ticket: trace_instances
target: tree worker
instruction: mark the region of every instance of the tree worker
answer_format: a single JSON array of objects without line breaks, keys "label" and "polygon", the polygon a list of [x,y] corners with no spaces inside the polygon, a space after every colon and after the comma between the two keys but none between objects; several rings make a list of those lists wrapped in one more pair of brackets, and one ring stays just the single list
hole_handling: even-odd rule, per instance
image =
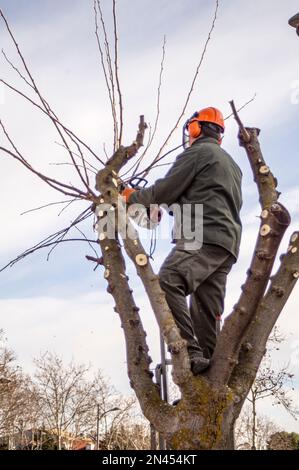
[{"label": "tree worker", "polygon": [[[157,180],[152,186],[138,191],[127,187],[121,194],[129,205],[137,203],[149,208],[151,204],[172,206],[175,202],[182,210],[187,203],[193,208],[198,204],[203,208],[202,217],[203,224],[202,241],[182,237],[175,240],[175,246],[165,260],[159,272],[160,285],[165,294],[167,302],[182,336],[187,342],[187,347],[193,374],[198,375],[208,368],[216,343],[216,331],[217,319],[223,314],[225,292],[227,276],[238,257],[242,227],[240,217],[242,201],[241,187],[242,173],[235,161],[221,146],[222,137],[225,127],[222,113],[217,108],[209,107],[197,112],[186,122],[184,134],[188,136],[189,145],[178,157],[164,178]],[[196,211],[191,209],[191,219],[195,217]],[[188,307],[187,298],[190,294],[190,310]],[[194,227],[197,220],[191,220]]]}]

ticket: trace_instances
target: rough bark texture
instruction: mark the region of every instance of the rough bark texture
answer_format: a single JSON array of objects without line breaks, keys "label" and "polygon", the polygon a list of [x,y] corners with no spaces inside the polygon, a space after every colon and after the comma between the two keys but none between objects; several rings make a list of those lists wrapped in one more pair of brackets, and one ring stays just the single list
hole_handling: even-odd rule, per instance
[{"label": "rough bark texture", "polygon": [[121,214],[118,172],[127,161],[134,156],[142,144],[146,126],[142,116],[136,141],[130,147],[120,147],[97,175],[97,188],[102,194],[94,201],[96,205],[107,202],[118,219],[118,228],[127,254],[134,264],[148,296],[155,316],[172,356],[174,379],[181,389],[183,399],[174,407],[162,401],[149,369],[150,361],[146,337],[126,272],[125,262],[117,233],[115,239],[108,238],[105,232],[101,233],[99,242],[101,247],[109,293],[113,295],[116,303],[115,309],[120,316],[125,336],[129,379],[137,396],[144,414],[158,431],[162,434],[173,449],[230,449],[234,448],[233,427],[259,366],[269,334],[299,275],[298,234],[294,234],[288,254],[283,257],[281,267],[273,279],[266,295],[264,295],[280,242],[290,221],[288,211],[277,202],[276,181],[265,163],[259,146],[257,129],[245,129],[239,120],[240,144],[245,147],[259,192],[262,209],[261,224],[250,268],[239,301],[226,321],[218,341],[211,368],[202,377],[194,377],[191,373],[185,342],[181,338],[148,257],[129,219]]}]

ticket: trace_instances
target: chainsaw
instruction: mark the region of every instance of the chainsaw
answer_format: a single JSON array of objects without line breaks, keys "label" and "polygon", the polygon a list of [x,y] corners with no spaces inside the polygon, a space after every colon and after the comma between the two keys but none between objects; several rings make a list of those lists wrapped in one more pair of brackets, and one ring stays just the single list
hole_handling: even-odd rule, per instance
[{"label": "chainsaw", "polygon": [[[160,222],[162,217],[162,212],[160,208],[156,205],[150,208],[147,208],[139,204],[134,206],[134,204],[128,207],[128,214],[131,219],[139,226],[147,229],[152,230],[156,229]],[[139,177],[132,177],[127,184],[133,189],[137,190],[142,190],[147,186],[148,182],[145,178]]]}]

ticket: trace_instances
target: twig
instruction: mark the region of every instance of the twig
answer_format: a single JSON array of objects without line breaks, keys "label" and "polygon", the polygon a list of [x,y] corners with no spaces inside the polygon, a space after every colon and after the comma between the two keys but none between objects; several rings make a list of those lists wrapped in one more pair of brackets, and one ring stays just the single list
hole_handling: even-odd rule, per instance
[{"label": "twig", "polygon": [[[202,52],[201,57],[192,80],[191,85],[181,112],[174,126],[171,130],[166,139],[159,150],[157,155],[151,164],[153,164],[158,160],[163,150],[168,143],[175,130],[176,130],[181,120],[184,115],[196,82],[199,72],[201,66],[205,57],[208,45],[211,39],[211,36],[214,29],[218,11],[219,5],[219,0],[216,0],[216,4],[215,9],[213,20]],[[144,173],[145,177],[148,174],[150,167]]]},{"label": "twig", "polygon": [[[0,150],[1,150],[14,158],[24,165],[26,168],[36,175],[50,186],[66,195],[74,197],[79,197],[82,199],[88,199],[88,195],[79,189],[75,187],[58,181],[52,178],[46,176],[34,169],[23,156],[19,151],[13,142],[0,118],[0,125],[8,141],[9,141],[16,153],[14,153],[10,150],[4,147],[0,146]],[[62,187],[76,192],[78,194],[71,193],[62,189]]]},{"label": "twig", "polygon": [[106,148],[105,141],[103,144],[103,150],[105,154],[107,161],[109,158]]},{"label": "twig", "polygon": [[71,200],[61,201],[49,203],[42,206],[37,207],[29,210],[27,210],[21,213],[20,215],[24,215],[41,209],[46,208],[53,205],[68,204],[66,203],[72,202],[76,200],[77,202],[77,199],[73,199]]},{"label": "twig", "polygon": [[[94,171],[98,171],[98,168],[97,168],[93,165],[84,157],[85,163],[87,163],[91,169],[92,168]],[[61,147],[66,149],[66,147],[62,144],[59,142],[55,141],[55,145],[56,144]],[[74,151],[73,154],[77,156],[78,158],[82,158],[81,157],[80,155],[75,153]]]},{"label": "twig", "polygon": [[22,259],[40,249],[44,248],[49,247],[54,244],[58,244],[66,242],[74,242],[81,241],[98,244],[98,242],[94,240],[82,239],[76,238],[73,238],[69,239],[64,239],[59,241],[51,242],[47,243],[42,246],[36,247],[35,249],[29,250],[24,253],[20,255],[16,258],[8,263],[7,265],[0,269],[0,273],[1,272],[3,271],[9,267],[11,267]]},{"label": "twig", "polygon": [[164,67],[165,56],[166,42],[166,37],[164,34],[162,49],[162,57],[160,67],[159,78],[157,92],[157,108],[155,122],[153,130],[153,132],[152,133],[150,128],[150,134],[148,143],[144,151],[141,156],[136,163],[136,165],[132,176],[134,176],[136,173],[139,167],[141,162],[146,154],[152,143],[155,137],[157,131],[160,114],[160,105],[161,91],[162,79]]},{"label": "twig", "polygon": [[68,207],[69,209],[69,206],[74,202],[79,200],[77,199],[78,200],[74,199],[70,201],[69,202],[66,206],[61,209],[57,215],[59,217]]},{"label": "twig", "polygon": [[[73,166],[73,164],[69,162],[52,162],[48,164],[51,166]],[[89,168],[86,168],[86,171],[88,171],[94,174],[98,173],[97,172],[97,170],[93,170]],[[84,166],[82,165],[78,165],[79,168],[84,168]]]},{"label": "twig", "polygon": [[[252,98],[245,103],[238,109],[237,110],[238,113],[242,110],[248,105],[255,100],[255,99],[257,95],[257,93],[255,93]],[[225,117],[224,120],[227,120],[234,115],[233,111],[232,113]]]},{"label": "twig", "polygon": [[[79,177],[89,193],[95,196],[88,183],[88,178],[86,181],[77,165],[74,157],[71,150],[68,146],[67,142],[60,128],[57,123],[57,115],[53,111],[47,102],[43,97],[40,92],[32,75],[28,67],[24,57],[9,26],[7,20],[0,9],[0,15],[3,19],[7,30],[14,44],[18,54],[22,62],[28,76],[32,84],[33,89],[39,98],[44,108],[48,113],[47,114],[57,131],[63,143],[64,143],[68,150],[69,155],[79,176]],[[75,143],[79,151],[80,151],[78,143],[75,142],[71,135],[67,134],[71,140]]]},{"label": "twig", "polygon": [[88,238],[86,237],[85,233],[76,226],[75,227],[75,228],[86,240],[89,244],[90,247],[97,257],[99,256],[97,252],[94,248],[90,243]]},{"label": "twig", "polygon": [[24,80],[26,84],[32,88],[34,87],[32,85],[20,71],[9,59],[6,54],[4,50],[2,48],[2,53],[5,59],[11,67],[15,70],[22,80]]},{"label": "twig", "polygon": [[157,163],[163,159],[171,153],[177,150],[182,147],[182,144],[180,144],[159,157],[158,159],[155,159],[155,163],[151,163],[146,169],[141,171],[134,176],[136,177],[140,177],[138,176],[145,177],[146,177],[150,170],[156,166],[156,162]]},{"label": "twig", "polygon": [[[92,215],[91,211],[89,214],[90,208],[87,208],[70,224],[70,226],[63,230],[60,236],[58,237],[57,242],[60,242],[62,241],[71,229],[72,228],[76,226],[79,223],[85,220],[91,216]],[[51,254],[55,249],[58,244],[59,243],[56,243],[50,250],[48,253],[47,258],[47,262],[49,259]]]},{"label": "twig", "polygon": [[96,265],[93,270],[94,271],[98,268],[98,266],[103,265],[104,265],[103,257],[96,257],[96,258],[92,256],[88,255],[86,255],[85,258],[89,261],[95,262],[96,264]]}]

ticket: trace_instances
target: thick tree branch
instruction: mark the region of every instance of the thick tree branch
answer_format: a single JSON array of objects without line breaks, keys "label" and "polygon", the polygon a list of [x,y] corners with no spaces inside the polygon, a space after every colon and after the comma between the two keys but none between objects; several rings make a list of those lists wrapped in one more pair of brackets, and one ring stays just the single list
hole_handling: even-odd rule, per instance
[{"label": "thick tree branch", "polygon": [[[99,237],[105,271],[104,277],[108,280],[108,292],[112,294],[116,304],[115,309],[120,316],[125,335],[129,378],[142,407],[144,413],[151,422],[157,422],[162,406],[166,419],[166,425],[162,425],[161,432],[166,432],[169,424],[168,418],[173,417],[173,412],[170,406],[162,402],[156,386],[153,382],[149,367],[151,360],[148,354],[148,348],[145,337],[146,335],[132,293],[128,283],[125,266],[125,262],[117,239],[108,238],[104,232]],[[119,171],[124,164],[137,153],[138,149],[143,145],[144,134],[146,127],[143,116],[141,116],[136,141],[129,147],[120,147],[108,161],[105,168],[98,173],[96,180],[98,189],[101,193],[100,203],[106,203],[116,208],[119,196],[116,179]]]},{"label": "thick tree branch", "polygon": [[78,224],[85,220],[92,215],[90,208],[86,208],[83,212],[79,214],[73,222],[67,227],[55,233],[50,235],[32,247],[26,250],[8,263],[0,269],[0,272],[4,271],[6,268],[11,267],[18,262],[36,251],[44,248],[51,247],[55,248],[59,244],[66,241],[83,241],[91,243],[98,243],[94,240],[73,238],[71,239],[66,239],[64,238],[70,230]]},{"label": "thick tree branch", "polygon": [[[212,361],[212,366],[206,375],[212,382],[221,383],[228,383],[230,375],[238,359],[239,350],[248,327],[253,319],[258,305],[265,291],[282,237],[290,222],[290,217],[288,212],[282,205],[277,203],[279,194],[276,190],[277,182],[263,158],[258,140],[258,130],[244,127],[238,117],[240,129],[240,145],[244,146],[252,168],[256,185],[257,183],[262,209],[261,224],[253,257],[247,276],[246,282],[242,287],[242,293],[238,302],[235,306],[233,311],[226,320],[218,340]],[[234,105],[233,107],[234,114],[237,114]]]},{"label": "thick tree branch", "polygon": [[[89,201],[89,197],[84,192],[73,186],[67,185],[57,180],[48,177],[44,175],[36,170],[22,157],[14,153],[10,150],[4,147],[0,146],[0,150],[17,160],[29,170],[54,189],[68,196],[75,197],[73,198],[88,199]],[[69,192],[73,190],[75,192]],[[2,124],[0,120],[0,125]],[[68,191],[65,189],[69,189]]]},{"label": "thick tree branch", "polygon": [[[0,78],[0,83],[2,83],[8,88],[22,97],[27,101],[31,103],[33,106],[38,108],[43,113],[47,116],[50,117],[55,120],[55,121],[67,134],[71,136],[75,139],[88,150],[93,157],[103,165],[104,165],[104,163],[97,155],[94,150],[92,150],[90,146],[89,146],[72,131],[60,121],[57,117],[53,116],[51,117],[50,113],[24,93],[19,90],[4,80]],[[63,147],[67,149],[68,148],[63,145],[65,144],[59,144],[64,146]]]},{"label": "thick tree branch", "polygon": [[133,168],[134,170],[131,176],[135,176],[141,163],[148,151],[152,144],[156,134],[158,128],[158,124],[160,115],[160,105],[161,93],[162,79],[164,68],[165,55],[166,43],[166,37],[164,34],[162,49],[162,57],[161,59],[159,75],[157,91],[157,103],[156,116],[153,129],[151,133],[151,127],[150,130],[148,142],[144,151],[135,164],[128,172],[130,175]]}]

